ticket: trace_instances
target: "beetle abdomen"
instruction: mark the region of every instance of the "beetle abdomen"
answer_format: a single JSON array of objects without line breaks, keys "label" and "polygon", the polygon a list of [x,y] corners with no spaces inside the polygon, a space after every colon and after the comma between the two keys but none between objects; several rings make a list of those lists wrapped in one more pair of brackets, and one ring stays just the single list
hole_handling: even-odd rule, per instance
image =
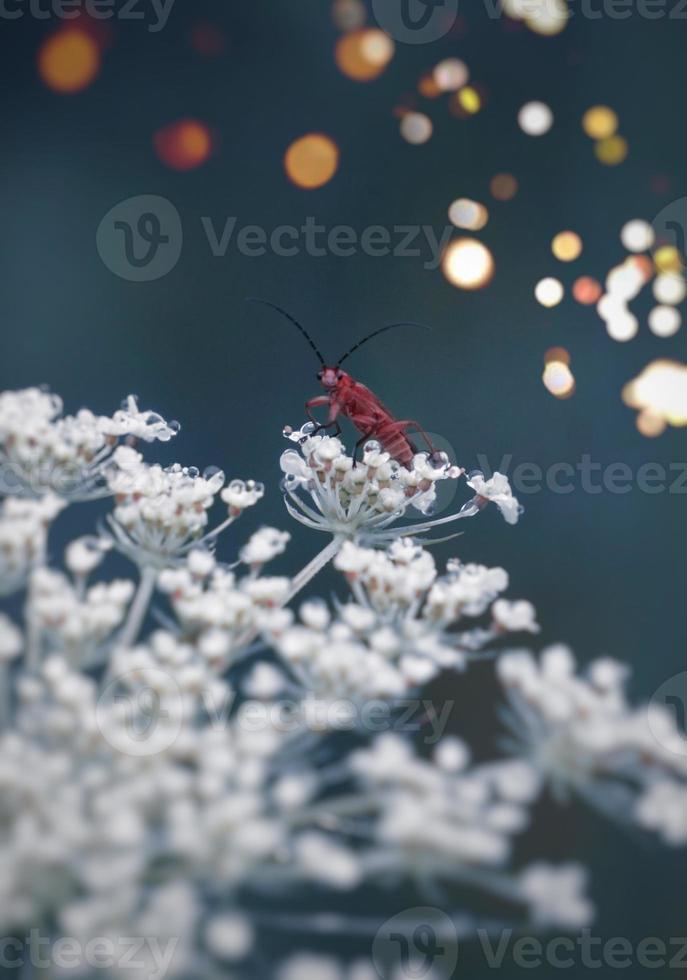
[{"label": "beetle abdomen", "polygon": [[397,422],[381,424],[373,437],[377,439],[383,448],[393,458],[406,467],[411,467],[416,450]]}]

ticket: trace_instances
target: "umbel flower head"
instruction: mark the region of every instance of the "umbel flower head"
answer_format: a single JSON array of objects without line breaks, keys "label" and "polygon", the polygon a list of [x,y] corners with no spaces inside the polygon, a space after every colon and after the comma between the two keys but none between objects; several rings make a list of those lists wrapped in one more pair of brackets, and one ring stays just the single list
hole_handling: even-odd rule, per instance
[{"label": "umbel flower head", "polygon": [[[407,534],[420,534],[434,527],[476,514],[492,497],[511,523],[515,523],[520,510],[505,477],[498,473],[498,493],[487,485],[478,484],[476,497],[466,503],[459,512],[444,518],[422,521],[410,526],[394,526],[398,520],[414,511],[426,516],[431,514],[437,499],[437,484],[443,481],[456,481],[466,473],[461,467],[450,464],[446,454],[417,453],[410,469],[396,461],[373,440],[364,445],[362,460],[356,461],[345,453],[344,446],[338,438],[311,434],[314,427],[308,422],[300,431],[285,430],[286,437],[299,444],[299,451],[287,450],[281,457],[286,506],[292,517],[309,527],[338,537],[381,544]],[[509,494],[510,500],[504,508],[504,501]]]},{"label": "umbel flower head", "polygon": [[[115,546],[137,564],[163,569],[183,558],[190,549],[203,540],[211,548],[218,534],[226,528],[248,507],[258,502],[265,492],[262,484],[234,481],[224,490],[225,474],[217,468],[210,468],[202,474],[193,467],[148,465],[138,451],[122,446],[116,450],[106,474],[108,490],[115,498],[115,510],[107,519]],[[208,523],[208,512],[219,494],[228,505],[229,517],[202,539]]]},{"label": "umbel flower head", "polygon": [[[333,563],[344,575],[351,590],[351,600],[337,604],[333,617],[324,604],[309,601],[300,609],[300,624],[280,616],[273,619],[272,640],[292,670],[307,674],[306,686],[317,690],[321,695],[336,698],[343,684],[350,697],[400,696],[430,681],[441,669],[463,669],[473,657],[495,656],[489,649],[490,643],[509,632],[537,632],[533,605],[526,602],[513,603],[497,598],[509,585],[505,569],[450,561],[444,575],[439,575],[432,555],[407,537],[396,541],[385,551],[362,547],[346,540]],[[486,626],[474,625],[491,607],[491,619]]]},{"label": "umbel flower head", "polygon": [[412,879],[431,896],[440,886],[465,884],[527,908],[529,921],[545,920],[546,925],[577,929],[591,922],[594,908],[585,893],[586,881],[583,866],[573,864],[558,868],[537,862],[512,875],[508,868],[515,838],[526,830],[531,820],[529,809],[538,796],[538,783],[526,766],[516,760],[471,766],[469,749],[459,738],[445,737],[429,758],[419,758],[402,736],[384,733],[369,747],[351,753],[340,776],[352,778],[360,793],[343,792],[329,790],[324,798],[313,803],[310,812],[324,827],[337,828],[342,819],[355,828],[355,836],[363,842],[356,857],[359,878],[393,883]]},{"label": "umbel flower head", "polygon": [[203,660],[218,672],[223,672],[247,644],[247,640],[259,631],[265,611],[282,605],[288,596],[290,585],[289,578],[263,576],[259,574],[265,564],[283,552],[290,535],[264,527],[252,537],[241,551],[241,560],[251,568],[249,574],[239,578],[232,569],[220,565],[209,551],[193,549],[182,566],[161,572],[158,579],[158,588],[168,595],[183,635],[195,646]]},{"label": "umbel flower head", "polygon": [[660,833],[669,844],[687,842],[687,830],[676,830],[687,811],[687,757],[675,717],[661,706],[630,706],[624,693],[629,669],[610,658],[594,661],[582,676],[576,673],[576,661],[568,648],[560,644],[544,650],[538,663],[529,651],[507,652],[497,664],[497,672],[508,697],[509,709],[503,714],[511,734],[505,745],[528,760],[533,769],[561,801],[573,793],[618,822],[634,821]]},{"label": "umbel flower head", "polygon": [[168,441],[180,430],[177,422],[168,423],[159,415],[150,411],[140,411],[133,395],[127,397],[120,410],[110,417],[94,415],[89,409],[82,409],[74,416],[62,416],[62,401],[58,396],[37,387],[0,393],[0,493],[39,498],[50,491],[68,501],[78,501],[110,495],[105,478],[106,463],[121,439],[140,440],[144,442]]},{"label": "umbel flower head", "polygon": [[103,646],[122,623],[134,591],[134,584],[128,579],[96,584],[87,589],[72,584],[63,573],[42,567],[32,572],[29,589],[30,614],[41,641],[49,650],[62,652],[72,663],[84,668],[102,662],[104,655]]},{"label": "umbel flower head", "polygon": [[[149,465],[127,440],[170,439],[175,427],[130,401],[108,420],[84,412],[62,419],[60,400],[37,389],[0,395],[0,455],[15,476],[14,491],[0,508],[0,593],[20,592],[11,606],[22,622],[0,613],[0,925],[7,935],[27,935],[36,928],[51,942],[78,936],[84,951],[95,937],[148,937],[139,976],[160,975],[152,945],[173,946],[166,977],[262,976],[367,980],[364,965],[297,956],[280,971],[261,930],[315,932],[374,936],[392,911],[351,917],[350,908],[387,888],[392,907],[402,886],[421,905],[445,905],[445,918],[463,942],[473,938],[485,919],[472,908],[477,895],[491,930],[580,929],[592,920],[585,867],[568,861],[553,867],[545,856],[522,867],[517,844],[525,831],[543,848],[551,832],[539,833],[537,796],[549,785],[563,804],[572,793],[677,845],[687,843],[687,756],[673,715],[627,706],[624,668],[606,659],[579,676],[569,652],[548,649],[539,662],[529,652],[499,651],[511,633],[537,634],[534,606],[505,598],[506,570],[453,559],[443,570],[412,536],[476,513],[492,501],[512,523],[521,512],[504,476],[469,475],[470,498],[455,514],[428,519],[441,486],[455,486],[463,471],[420,453],[406,469],[371,444],[356,463],[337,440],[300,432],[301,445],[282,457],[287,505],[296,520],[331,536],[320,554],[292,577],[265,574],[268,563],[284,555],[289,534],[262,526],[223,562],[221,532],[263,497],[263,486],[183,466]],[[485,737],[474,765],[465,741],[447,735],[425,684],[441,671],[462,671],[474,656],[492,656],[508,699],[509,757],[488,760]],[[107,532],[94,536],[91,521],[56,564],[49,542],[50,523],[68,501],[113,496]],[[287,606],[330,559],[343,577],[346,593],[332,602],[311,597],[295,615]],[[399,695],[409,694],[428,739],[421,752],[398,722]],[[114,548],[134,559],[139,581],[107,579],[106,560]],[[83,962],[78,975],[93,975],[93,963]],[[225,505],[217,525],[211,515]]]},{"label": "umbel flower head", "polygon": [[51,493],[38,500],[29,500],[11,497],[4,500],[0,507],[0,596],[7,596],[24,587],[32,568],[40,566],[45,558],[47,537],[50,524],[58,515],[65,505],[59,498]]}]

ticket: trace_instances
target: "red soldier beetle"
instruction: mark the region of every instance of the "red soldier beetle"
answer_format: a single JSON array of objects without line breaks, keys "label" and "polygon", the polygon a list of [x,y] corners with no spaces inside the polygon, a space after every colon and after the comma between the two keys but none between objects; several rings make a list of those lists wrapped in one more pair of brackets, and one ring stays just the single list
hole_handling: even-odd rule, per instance
[{"label": "red soldier beetle", "polygon": [[[419,423],[414,420],[397,420],[390,411],[371,390],[341,369],[341,364],[355,351],[370,340],[388,330],[401,326],[415,326],[427,329],[423,325],[408,321],[389,324],[375,330],[360,340],[332,366],[327,365],[321,353],[305,328],[287,311],[266,300],[252,298],[248,301],[261,303],[272,308],[289,320],[303,335],[323,366],[316,376],[328,394],[313,397],[304,404],[308,418],[315,426],[313,434],[332,428],[334,437],[341,433],[339,415],[348,418],[361,435],[355,446],[354,459],[362,445],[369,440],[376,440],[390,456],[406,467],[412,467],[414,456],[418,451],[406,432],[412,428],[424,439],[432,457],[444,457],[435,450],[429,437]],[[326,406],[328,410],[326,422],[318,422],[311,410]]]}]

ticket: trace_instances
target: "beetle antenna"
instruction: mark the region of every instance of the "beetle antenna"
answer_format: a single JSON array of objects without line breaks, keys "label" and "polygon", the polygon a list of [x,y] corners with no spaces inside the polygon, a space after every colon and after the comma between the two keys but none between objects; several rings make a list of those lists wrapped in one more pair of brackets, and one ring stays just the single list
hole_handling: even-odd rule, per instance
[{"label": "beetle antenna", "polygon": [[269,301],[255,297],[248,297],[246,301],[265,305],[275,310],[286,318],[299,330],[315,353],[323,366],[325,365],[324,358],[307,331],[294,317],[281,307]]},{"label": "beetle antenna", "polygon": [[359,341],[336,363],[338,367],[355,351],[367,342],[377,336],[391,329],[402,326],[412,326],[427,330],[432,329],[426,325],[410,321],[400,321],[400,322],[389,324],[375,330]]}]

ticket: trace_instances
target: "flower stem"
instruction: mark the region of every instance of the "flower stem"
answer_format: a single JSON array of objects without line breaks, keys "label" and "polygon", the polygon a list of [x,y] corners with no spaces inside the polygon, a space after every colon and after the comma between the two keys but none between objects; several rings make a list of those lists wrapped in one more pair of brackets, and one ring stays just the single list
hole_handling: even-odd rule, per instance
[{"label": "flower stem", "polygon": [[11,712],[10,669],[5,663],[0,666],[0,733],[10,726]]},{"label": "flower stem", "polygon": [[[284,606],[291,602],[300,591],[333,559],[342,547],[344,539],[339,537],[334,537],[330,543],[307,564],[292,580],[290,589],[283,603]],[[237,640],[236,647],[240,649],[252,643],[257,637],[259,633],[258,629],[253,628]]]},{"label": "flower stem", "polygon": [[142,569],[137,593],[130,607],[127,619],[118,641],[124,648],[133,646],[137,640],[154,591],[157,575],[155,568],[148,566]]},{"label": "flower stem", "polygon": [[330,543],[319,553],[293,578],[290,591],[284,605],[288,604],[339,552],[343,544],[344,539],[339,537],[334,537]]}]

